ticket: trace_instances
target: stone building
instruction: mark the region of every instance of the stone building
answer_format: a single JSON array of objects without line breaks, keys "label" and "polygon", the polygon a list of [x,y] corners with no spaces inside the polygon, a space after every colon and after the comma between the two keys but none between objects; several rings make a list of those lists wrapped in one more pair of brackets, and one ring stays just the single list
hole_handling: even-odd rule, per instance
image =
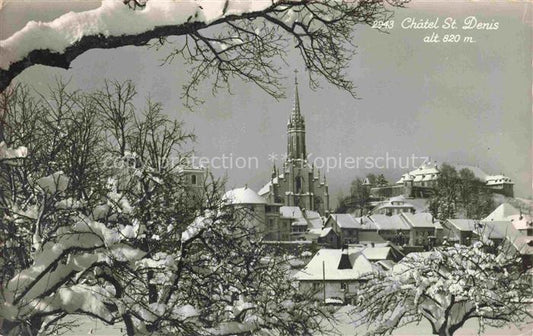
[{"label": "stone building", "polygon": [[301,112],[297,80],[295,77],[295,86],[294,105],[289,117],[287,125],[287,152],[286,159],[280,170],[274,166],[270,180],[264,187],[260,189],[259,195],[263,197],[270,203],[280,203],[286,206],[296,206],[308,210],[316,211],[323,215],[327,213],[329,209],[329,193],[325,175],[321,177],[319,171],[311,164],[307,160],[305,120]]}]

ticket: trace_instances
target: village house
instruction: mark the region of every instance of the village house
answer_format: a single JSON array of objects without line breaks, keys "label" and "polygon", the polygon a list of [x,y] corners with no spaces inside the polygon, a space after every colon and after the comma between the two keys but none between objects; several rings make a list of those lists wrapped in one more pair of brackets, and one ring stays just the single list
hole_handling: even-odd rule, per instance
[{"label": "village house", "polygon": [[322,229],[318,232],[317,244],[318,243],[321,247],[332,248],[336,248],[340,247],[339,237],[333,229],[332,227],[326,227]]},{"label": "village house", "polygon": [[[438,186],[438,182],[441,172],[437,163],[428,161],[417,168],[402,175],[400,179],[394,184],[383,186],[371,186],[370,190],[370,194],[375,197],[382,198],[398,196],[403,196],[407,198],[425,198],[429,197],[434,193],[434,189]],[[460,165],[453,165],[458,171],[464,168],[469,169],[474,175],[478,179],[483,182],[486,188],[493,193],[497,193],[509,197],[513,197],[514,193],[513,189],[514,183],[509,177],[502,175],[491,175],[487,174],[479,168],[470,166]]]},{"label": "village house", "polygon": [[474,220],[470,219],[448,219],[442,223],[443,227],[443,239],[450,243],[457,243],[465,245],[470,245],[474,236],[474,232],[476,229],[476,225],[479,221]]},{"label": "village house", "polygon": [[508,203],[504,203],[499,206],[490,214],[485,218],[484,217],[483,222],[498,221],[507,221],[511,223],[517,230],[525,235],[529,236],[533,236],[533,217],[528,214],[523,214],[521,210],[517,209]]},{"label": "village house", "polygon": [[268,239],[289,240],[290,228],[284,226],[280,218],[280,207],[274,204],[267,204],[266,200],[260,196],[253,190],[245,186],[246,187],[233,189],[224,194],[223,199],[225,206],[230,206],[234,209],[239,211],[243,221],[249,222],[256,228],[257,232]]},{"label": "village house", "polygon": [[387,241],[393,242],[398,245],[402,245],[407,244],[409,240],[410,228],[409,226],[398,214],[391,216],[380,214],[368,216],[367,217],[374,225],[380,237]]},{"label": "village house", "polygon": [[370,257],[373,261],[385,261],[385,267],[391,267],[399,256],[388,246],[349,246],[342,249],[320,249],[303,269],[296,273],[294,277],[298,282],[300,291],[313,294],[316,299],[325,301],[331,298],[340,299],[344,302],[350,302],[356,297],[358,289],[363,282],[367,281],[371,275],[384,270],[382,266],[369,260]]},{"label": "village house", "polygon": [[404,221],[409,225],[409,245],[414,246],[434,246],[439,244],[442,242],[443,234],[443,228],[439,222],[434,220],[433,216],[429,213],[420,213],[416,214],[406,213],[402,213],[401,216]]},{"label": "village house", "polygon": [[415,206],[403,200],[404,199],[392,198],[379,204],[372,210],[372,214],[378,214],[390,216],[395,215],[402,213],[415,213]]},{"label": "village house", "polygon": [[[430,213],[425,213],[413,214],[409,212],[389,216],[381,214],[374,214],[369,216],[357,217],[350,214],[331,214],[326,221],[325,228],[332,228],[322,234],[327,235],[332,235],[332,231],[338,236],[337,240],[338,246],[346,244],[366,242],[373,242],[377,243],[388,241],[398,245],[423,246],[427,247],[433,246],[442,241],[443,233],[443,229],[439,222],[435,221]],[[333,241],[332,236],[329,240]]]}]

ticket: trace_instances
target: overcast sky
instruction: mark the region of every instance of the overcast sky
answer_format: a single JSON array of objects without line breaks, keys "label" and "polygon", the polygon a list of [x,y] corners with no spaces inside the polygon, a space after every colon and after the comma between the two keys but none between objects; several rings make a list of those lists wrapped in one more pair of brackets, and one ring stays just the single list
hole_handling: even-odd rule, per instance
[{"label": "overcast sky", "polygon": [[[406,159],[411,156],[430,156],[432,160],[460,163],[479,167],[488,173],[504,173],[515,181],[515,193],[524,197],[531,195],[532,104],[531,99],[531,4],[516,2],[454,2],[416,1],[407,8],[396,10],[395,25],[390,34],[384,34],[365,26],[358,27],[355,36],[358,50],[350,69],[350,78],[355,82],[360,99],[354,100],[349,94],[325,84],[321,90],[311,91],[301,75],[300,95],[302,112],[306,118],[308,151],[315,157],[339,156],[366,157],[387,156]],[[232,169],[228,171],[229,187],[247,184],[257,191],[269,177],[272,163],[268,159],[270,153],[283,154],[286,148],[286,121],[292,105],[292,72],[294,68],[303,69],[302,61],[292,56],[287,71],[288,100],[276,101],[251,84],[233,83],[235,94],[212,97],[209,90],[202,94],[207,102],[194,113],[185,109],[180,100],[180,91],[186,75],[186,67],[179,63],[160,66],[166,51],[134,47],[126,47],[113,50],[92,50],[77,58],[69,71],[36,65],[19,75],[17,80],[43,91],[57,77],[70,78],[73,88],[93,89],[101,86],[104,79],[133,80],[139,91],[164,104],[166,113],[185,122],[198,136],[196,147],[198,155],[211,156],[258,157],[259,169]],[[4,39],[23,26],[29,20],[51,20],[67,10],[82,10],[96,6],[90,2],[19,1],[6,3],[0,11],[0,39]],[[455,30],[462,40],[469,35],[476,43],[424,43],[422,39],[433,31],[401,29],[401,22],[406,18],[438,20],[440,25],[447,16],[456,19],[460,28],[467,16],[476,16],[479,22],[498,23],[498,30]],[[327,175],[333,199],[341,191],[348,192],[347,184],[354,178],[372,172],[382,173],[393,182],[403,173],[402,169],[375,170],[342,168],[331,170]],[[442,36],[447,32],[438,28],[437,33]],[[215,171],[219,176],[225,172]]]}]

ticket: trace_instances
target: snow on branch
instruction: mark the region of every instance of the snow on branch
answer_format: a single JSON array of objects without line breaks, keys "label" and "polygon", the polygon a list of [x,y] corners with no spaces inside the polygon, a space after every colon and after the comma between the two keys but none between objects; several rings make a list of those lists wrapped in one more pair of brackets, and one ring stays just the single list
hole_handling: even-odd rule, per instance
[{"label": "snow on branch", "polygon": [[22,29],[7,39],[0,42],[1,90],[5,88],[12,78],[26,68],[34,64],[40,64],[68,68],[71,61],[85,51],[94,48],[113,48],[126,45],[144,45],[151,39],[162,36],[179,35],[205,27],[216,21],[233,16],[256,13],[275,5],[278,1],[248,1],[214,0],[207,2],[199,2],[192,0],[173,1],[157,0],[148,1],[142,10],[133,10],[121,1],[113,0],[103,0],[100,8],[78,13],[70,12],[48,23],[31,21]]},{"label": "snow on branch", "polygon": [[[22,29],[0,43],[0,91],[4,90],[19,73],[35,64],[40,64],[68,69],[72,61],[87,50],[98,48],[108,49],[131,45],[138,46],[148,44],[152,39],[164,44],[166,36],[188,36],[184,46],[177,47],[173,54],[185,55],[185,62],[200,63],[199,70],[191,70],[191,81],[185,90],[194,89],[208,74],[216,76],[215,90],[219,80],[227,85],[228,77],[236,77],[253,82],[275,97],[280,97],[279,70],[273,62],[274,58],[283,58],[291,46],[288,42],[292,40],[310,72],[313,86],[319,85],[311,75],[323,77],[335,85],[351,91],[353,87],[344,77],[344,71],[353,52],[352,29],[355,24],[368,24],[377,19],[385,19],[392,14],[387,5],[401,6],[409,0],[337,0],[333,1],[311,0],[217,0],[204,1],[184,0],[177,1],[159,0],[133,1],[103,0],[100,8],[78,13],[70,12],[50,22],[30,22]],[[206,28],[218,25],[216,36]]]}]

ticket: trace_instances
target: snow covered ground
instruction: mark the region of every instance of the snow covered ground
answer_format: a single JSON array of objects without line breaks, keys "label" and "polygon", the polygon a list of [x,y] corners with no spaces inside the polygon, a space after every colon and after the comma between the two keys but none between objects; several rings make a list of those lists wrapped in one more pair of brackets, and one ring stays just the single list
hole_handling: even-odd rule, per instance
[{"label": "snow covered ground", "polygon": [[[351,319],[347,314],[350,310],[350,306],[343,306],[336,314],[339,323],[334,326],[340,335],[363,335],[367,330],[363,327],[355,329],[351,324]],[[533,336],[533,320],[520,330],[513,326],[502,329],[487,327],[484,333],[480,334],[487,336]],[[392,335],[413,336],[431,335],[431,328],[429,322],[424,320],[419,324],[410,324],[396,330]],[[453,336],[473,336],[478,335],[478,320],[471,319],[465,323],[465,326],[457,331]]]},{"label": "snow covered ground", "polygon": [[[65,334],[67,336],[95,335],[98,336],[113,336],[124,335],[125,333],[122,325],[116,326],[107,326],[102,322],[79,317],[76,321],[80,326]],[[346,314],[349,310],[349,306],[344,306],[336,314],[340,322],[333,326],[340,335],[356,335],[355,332],[362,336],[366,332],[365,328],[360,328],[354,329],[350,323],[350,319]],[[533,336],[533,321],[520,330],[513,326],[502,329],[497,329],[489,327],[482,335],[489,336]],[[422,321],[419,325],[413,324],[402,327],[395,331],[392,335],[403,336],[420,336],[431,335],[431,329],[428,322]],[[467,322],[465,326],[456,332],[455,336],[473,336],[478,335],[477,330],[478,322],[472,319]],[[329,324],[328,328],[333,327]]]}]

